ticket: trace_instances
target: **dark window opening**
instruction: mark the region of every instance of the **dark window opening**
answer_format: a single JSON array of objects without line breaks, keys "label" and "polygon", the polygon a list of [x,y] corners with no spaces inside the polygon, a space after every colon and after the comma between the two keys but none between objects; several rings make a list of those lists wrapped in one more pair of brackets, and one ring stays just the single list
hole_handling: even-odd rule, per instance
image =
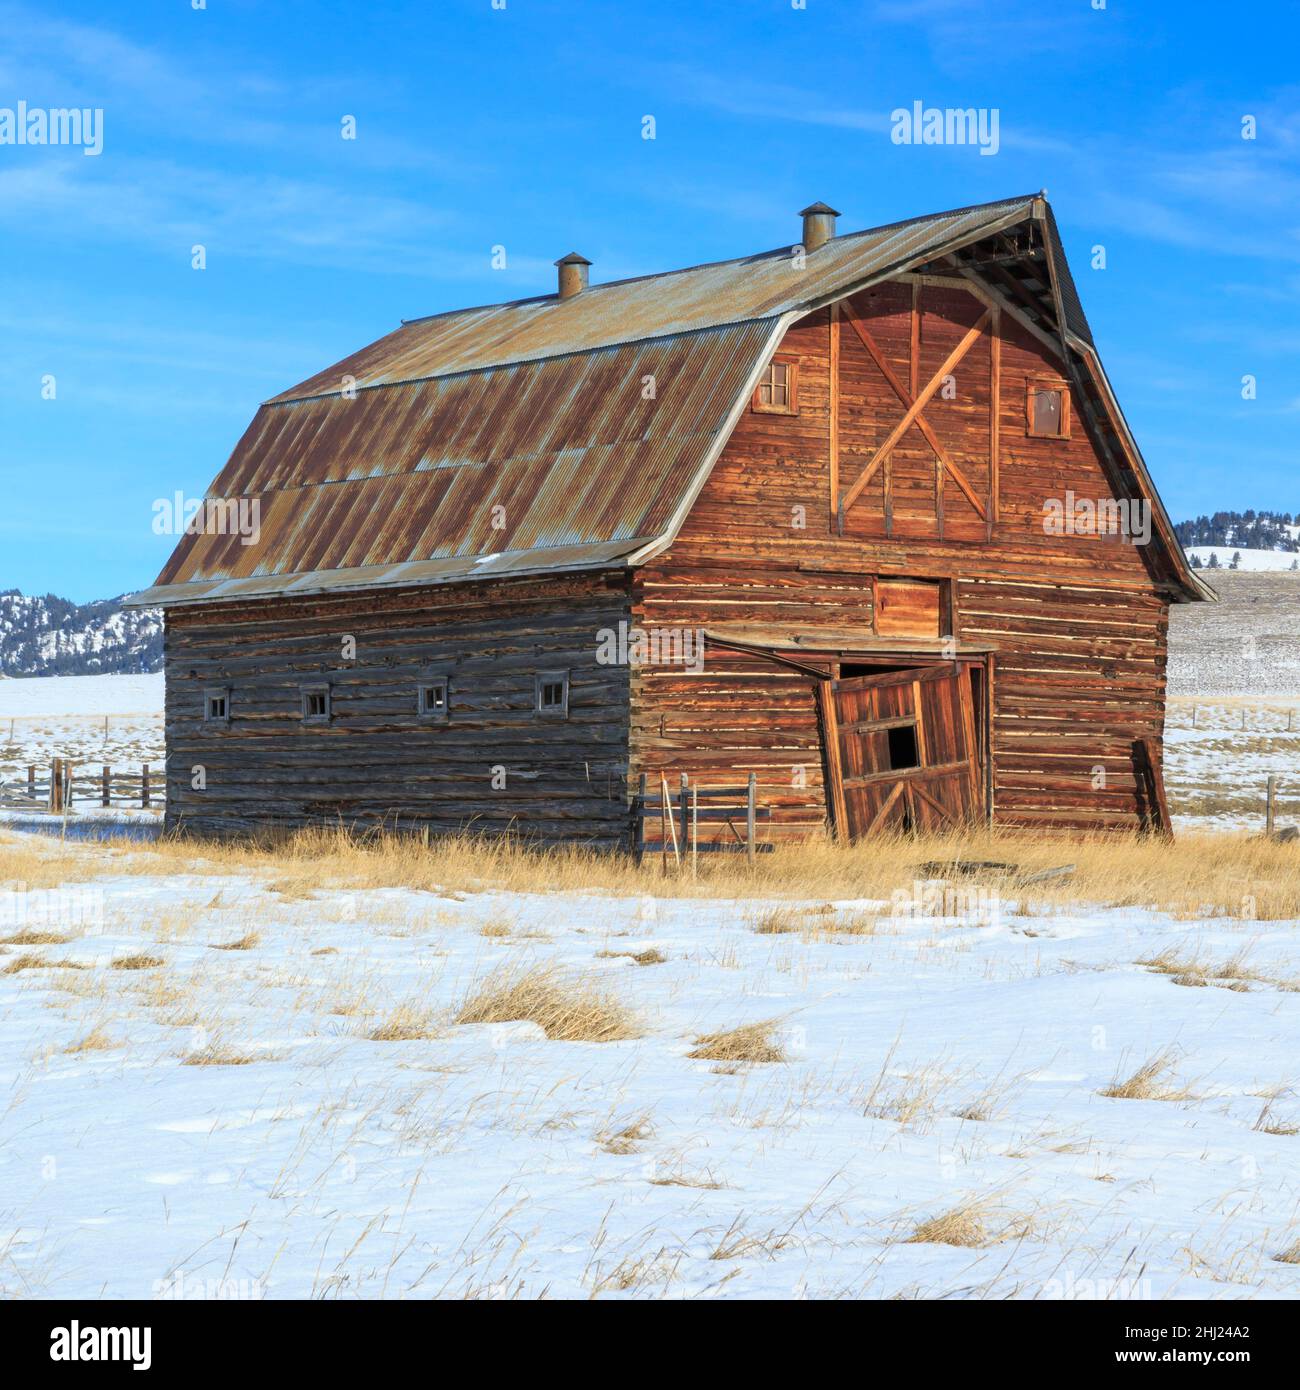
[{"label": "dark window opening", "polygon": [[330,692],[327,686],[305,687],[302,692],[302,718],[305,723],[324,723],[329,721],[331,712]]},{"label": "dark window opening", "polygon": [[449,694],[448,681],[444,679],[421,684],[418,689],[418,713],[423,718],[431,720],[447,720],[449,709]]},{"label": "dark window opening", "polygon": [[205,692],[204,701],[204,717],[207,722],[214,723],[229,723],[229,692],[224,689],[213,689]]},{"label": "dark window opening", "polygon": [[539,673],[536,679],[536,709],[539,714],[550,717],[567,718],[569,697],[569,677],[567,672]]},{"label": "dark window opening", "polygon": [[920,766],[916,729],[914,725],[891,728],[887,731],[888,743],[889,770],[901,770]]}]

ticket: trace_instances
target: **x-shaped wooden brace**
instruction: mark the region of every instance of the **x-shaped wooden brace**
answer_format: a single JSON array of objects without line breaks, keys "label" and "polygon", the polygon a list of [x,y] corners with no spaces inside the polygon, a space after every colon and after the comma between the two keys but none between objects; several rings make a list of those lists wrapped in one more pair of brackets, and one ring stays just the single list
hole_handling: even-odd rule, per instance
[{"label": "x-shaped wooden brace", "polygon": [[971,348],[991,319],[992,311],[987,309],[950,354],[936,373],[913,400],[856,314],[850,311],[847,317],[860,339],[905,408],[904,416],[873,455],[856,481],[838,501],[838,530],[843,533],[846,512],[871,481],[875,474],[913,423],[917,424],[941,464],[940,483],[944,472],[950,473],[980,517],[986,519],[986,508],[975,494],[968,481],[943,447],[922,412],[945,379]]}]

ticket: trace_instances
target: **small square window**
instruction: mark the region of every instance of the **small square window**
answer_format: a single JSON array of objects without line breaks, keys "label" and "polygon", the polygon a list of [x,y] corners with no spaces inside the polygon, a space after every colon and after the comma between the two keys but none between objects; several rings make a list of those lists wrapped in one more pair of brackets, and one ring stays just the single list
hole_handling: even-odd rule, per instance
[{"label": "small square window", "polygon": [[1026,409],[1027,433],[1030,437],[1053,438],[1070,438],[1070,401],[1068,388],[1061,382],[1030,381],[1027,387]]},{"label": "small square window", "polygon": [[798,413],[797,385],[797,363],[790,361],[775,360],[768,364],[753,396],[752,409],[758,412],[792,414]]},{"label": "small square window", "polygon": [[536,710],[539,715],[557,718],[567,718],[569,701],[569,676],[567,672],[547,672],[536,675]]},{"label": "small square window", "polygon": [[449,682],[445,677],[422,681],[418,687],[418,713],[420,718],[429,721],[446,721],[449,714]]},{"label": "small square window", "polygon": [[326,683],[317,685],[304,686],[301,693],[302,709],[302,719],[304,723],[315,724],[329,723],[331,716],[331,707],[330,688]]},{"label": "small square window", "polygon": [[228,724],[230,720],[230,693],[228,688],[209,688],[204,691],[204,721],[210,724]]}]

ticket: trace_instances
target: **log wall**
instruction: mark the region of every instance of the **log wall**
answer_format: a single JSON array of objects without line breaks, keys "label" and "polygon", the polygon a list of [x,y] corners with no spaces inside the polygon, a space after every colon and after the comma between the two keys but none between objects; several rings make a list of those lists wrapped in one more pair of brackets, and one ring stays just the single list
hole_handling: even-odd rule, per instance
[{"label": "log wall", "polygon": [[[168,824],[211,835],[328,822],[500,833],[509,830],[545,842],[579,840],[606,846],[627,841],[628,668],[598,661],[598,633],[627,619],[628,597],[623,579],[581,576],[545,581],[521,581],[175,608],[168,610],[165,649]],[[569,718],[539,717],[534,710],[537,671],[570,671]],[[424,673],[448,677],[451,705],[447,722],[430,722],[417,715],[417,684]],[[331,686],[332,717],[326,726],[303,723],[300,688],[322,680]],[[203,720],[204,689],[230,687],[230,724],[214,727]],[[355,638],[356,660],[343,659],[344,639]],[[196,766],[204,768],[205,789],[192,786]]]}]

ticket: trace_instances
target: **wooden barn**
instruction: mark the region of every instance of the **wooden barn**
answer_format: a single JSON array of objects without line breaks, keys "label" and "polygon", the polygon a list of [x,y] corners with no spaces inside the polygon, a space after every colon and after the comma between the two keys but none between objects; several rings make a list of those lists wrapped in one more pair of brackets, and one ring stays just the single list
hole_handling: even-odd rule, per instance
[{"label": "wooden barn", "polygon": [[[584,257],[559,260],[557,294],[417,319],[261,406],[154,587],[134,602],[166,607],[167,823],[212,834],[322,822],[503,833],[621,847],[635,839],[639,783],[737,787],[755,774],[765,839],[945,827],[969,818],[1020,827],[1123,830],[1165,822],[1160,780],[1168,604],[1214,597],[1188,567],[1097,354],[1046,198],[1027,196],[836,236],[837,212],[820,203],[804,210],[797,243],[767,253],[632,280],[590,285]],[[708,837],[735,836],[730,822],[709,821]]]}]

